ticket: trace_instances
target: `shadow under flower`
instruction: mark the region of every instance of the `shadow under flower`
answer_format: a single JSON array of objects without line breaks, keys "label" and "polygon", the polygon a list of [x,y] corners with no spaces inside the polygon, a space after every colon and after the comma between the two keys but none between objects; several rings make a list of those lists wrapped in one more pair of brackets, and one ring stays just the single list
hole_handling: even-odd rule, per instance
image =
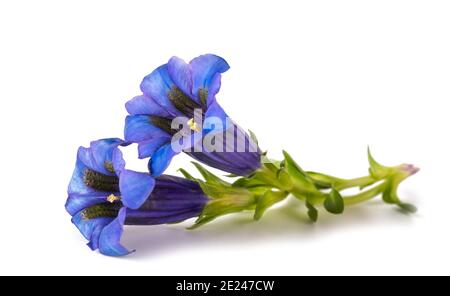
[{"label": "shadow under flower", "polygon": [[311,223],[307,216],[305,207],[296,200],[289,200],[279,207],[269,210],[260,221],[253,221],[251,211],[228,216],[219,219],[196,230],[186,230],[191,224],[187,222],[180,224],[145,227],[133,226],[127,227],[122,240],[124,245],[138,250],[133,254],[125,258],[134,259],[151,256],[155,256],[162,253],[173,252],[178,249],[192,248],[199,245],[235,245],[252,244],[280,239],[293,238],[298,242],[304,240],[311,240],[317,235],[321,236],[333,231],[344,231],[349,228],[362,227],[384,221],[395,223],[412,223],[411,216],[399,214],[394,208],[388,212],[381,201],[373,201],[363,205],[348,208],[343,215],[335,216],[320,210],[318,223]]}]

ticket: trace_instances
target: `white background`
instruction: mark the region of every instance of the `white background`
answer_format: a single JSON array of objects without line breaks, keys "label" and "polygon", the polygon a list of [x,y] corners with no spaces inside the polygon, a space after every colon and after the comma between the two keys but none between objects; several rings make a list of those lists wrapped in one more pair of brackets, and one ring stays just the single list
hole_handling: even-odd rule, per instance
[{"label": "white background", "polygon": [[[2,140],[0,150],[1,215],[0,274],[61,274],[230,275],[354,275],[450,274],[450,238],[449,153],[450,5],[448,1],[153,1],[0,1],[0,119]],[[122,135],[126,101],[138,94],[141,79],[174,54],[188,60],[203,53],[214,53],[225,57],[232,67],[223,77],[223,86],[218,98],[228,113],[244,127],[253,130],[272,157],[281,158],[281,149],[287,149],[305,168],[347,177],[363,175],[367,173],[366,148],[370,144],[377,159],[388,166],[410,161],[423,169],[401,187],[401,196],[421,209],[417,215],[407,216],[378,201],[350,209],[342,216],[330,216],[323,212],[317,225],[307,223],[304,207],[294,201],[272,210],[258,223],[252,222],[250,212],[218,221],[191,233],[183,228],[188,225],[127,228],[123,240],[126,246],[137,249],[137,253],[122,259],[109,258],[90,251],[64,211],[66,189],[74,167],[77,147],[95,139]],[[185,155],[176,159],[169,171],[173,173],[182,166],[193,169]],[[133,161],[133,168],[145,168],[145,162]]]}]

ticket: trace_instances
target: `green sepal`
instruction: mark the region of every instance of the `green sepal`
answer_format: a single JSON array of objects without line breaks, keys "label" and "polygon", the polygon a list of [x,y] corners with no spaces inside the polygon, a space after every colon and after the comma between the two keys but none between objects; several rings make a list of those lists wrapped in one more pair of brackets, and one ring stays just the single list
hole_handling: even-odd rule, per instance
[{"label": "green sepal", "polygon": [[282,201],[287,197],[289,193],[287,192],[280,191],[276,191],[268,190],[264,195],[259,198],[256,207],[254,216],[254,220],[260,220],[263,215],[267,209],[268,209],[277,203],[281,202]]},{"label": "green sepal", "polygon": [[344,204],[344,200],[340,193],[337,190],[333,189],[332,190],[327,196],[324,202],[324,206],[327,211],[333,214],[342,214],[344,211],[345,206]]},{"label": "green sepal", "polygon": [[285,168],[281,169],[277,172],[277,178],[281,185],[283,190],[289,191],[294,187],[292,179],[288,173],[287,173]]},{"label": "green sepal", "polygon": [[257,200],[257,197],[267,190],[256,192],[251,191],[246,188],[240,187],[233,187],[232,185],[225,182],[218,182],[215,178],[211,178],[211,176],[207,176],[208,181],[205,182],[200,180],[197,181],[204,193],[210,198],[199,217],[193,226],[188,229],[194,229],[211,221],[220,216],[232,213],[240,212],[246,210],[251,210],[255,208]]},{"label": "green sepal", "polygon": [[197,181],[197,179],[192,176],[192,175],[182,168],[181,168],[177,171],[179,172],[187,179],[193,181]]},{"label": "green sepal", "polygon": [[285,158],[284,161],[284,167],[292,179],[294,184],[294,189],[293,187],[292,193],[297,196],[301,193],[313,194],[317,195],[321,195],[321,193],[314,184],[313,180],[309,177],[307,173],[295,162],[288,152],[284,151],[283,152]]},{"label": "green sepal", "polygon": [[268,169],[272,172],[275,173],[279,170],[281,166],[281,162],[279,161],[274,160],[270,159],[265,155],[262,155],[261,157],[261,161],[262,165]]},{"label": "green sepal", "polygon": [[266,183],[256,178],[241,178],[237,180],[231,185],[234,187],[242,187],[249,188],[263,186],[267,185]]},{"label": "green sepal", "polygon": [[308,211],[307,212],[309,218],[312,222],[316,223],[318,219],[318,211],[312,204],[307,201],[306,202],[306,206]]},{"label": "green sepal", "polygon": [[212,184],[216,184],[221,185],[228,186],[231,184],[221,179],[217,176],[212,173],[203,167],[203,166],[196,162],[192,162],[192,163],[197,169],[201,174],[207,183]]}]

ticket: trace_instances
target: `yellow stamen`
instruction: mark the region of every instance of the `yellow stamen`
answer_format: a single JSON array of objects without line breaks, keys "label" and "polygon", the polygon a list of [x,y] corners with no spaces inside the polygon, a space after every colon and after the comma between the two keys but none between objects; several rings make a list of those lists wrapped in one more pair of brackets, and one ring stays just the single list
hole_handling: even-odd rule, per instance
[{"label": "yellow stamen", "polygon": [[107,201],[111,203],[113,203],[117,201],[120,201],[121,199],[121,198],[116,196],[113,194],[111,194],[111,195],[107,197]]},{"label": "yellow stamen", "polygon": [[194,131],[199,132],[201,131],[200,127],[195,121],[193,117],[192,119],[191,119],[186,123],[189,125],[190,129]]}]

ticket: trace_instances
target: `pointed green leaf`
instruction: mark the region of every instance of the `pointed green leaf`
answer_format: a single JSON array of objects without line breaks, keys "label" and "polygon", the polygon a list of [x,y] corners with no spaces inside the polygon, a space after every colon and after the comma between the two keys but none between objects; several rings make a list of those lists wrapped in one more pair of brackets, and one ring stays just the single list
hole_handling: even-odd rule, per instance
[{"label": "pointed green leaf", "polygon": [[181,167],[178,171],[183,174],[184,177],[189,180],[193,181],[197,181],[197,179],[192,176],[192,175],[182,168]]},{"label": "pointed green leaf", "polygon": [[203,166],[196,162],[192,162],[197,169],[201,174],[207,183],[221,185],[228,186],[232,185],[230,183],[226,182],[206,169]]},{"label": "pointed green leaf", "polygon": [[341,195],[337,190],[333,189],[332,190],[327,196],[324,203],[324,206],[327,211],[333,214],[342,214],[344,211],[344,201]]},{"label": "pointed green leaf", "polygon": [[283,151],[283,152],[285,159],[285,164],[287,169],[290,170],[294,171],[295,169],[296,173],[303,175],[305,177],[306,177],[306,173],[305,172],[294,160],[287,151]]},{"label": "pointed green leaf", "polygon": [[201,216],[203,217],[199,217],[195,222],[194,225],[191,226],[186,229],[190,230],[194,230],[212,221],[218,217],[216,216],[212,216],[214,217],[208,216]]},{"label": "pointed green leaf", "polygon": [[306,172],[313,181],[316,187],[318,187],[322,189],[329,189],[333,187],[333,184],[336,184],[340,179],[327,175],[315,172]]},{"label": "pointed green leaf", "polygon": [[264,155],[261,157],[261,161],[263,165],[271,171],[275,173],[276,172],[280,169],[280,166],[281,162],[269,159],[266,155]]},{"label": "pointed green leaf", "polygon": [[266,184],[266,183],[258,179],[252,178],[240,178],[231,185],[234,187],[241,187],[250,188],[254,187],[265,186]]},{"label": "pointed green leaf", "polygon": [[389,175],[390,171],[390,168],[384,166],[377,162],[374,158],[369,147],[368,150],[368,158],[370,166],[369,172],[372,177],[379,180],[384,178]]},{"label": "pointed green leaf", "polygon": [[262,196],[258,199],[258,201],[255,212],[254,217],[255,220],[259,220],[263,215],[266,210],[277,203],[282,201],[287,197],[288,193],[286,192],[276,192],[269,190]]},{"label": "pointed green leaf", "polygon": [[293,188],[293,182],[290,176],[286,171],[285,169],[280,169],[277,174],[277,177],[282,186],[283,190],[289,191],[290,190]]},{"label": "pointed green leaf", "polygon": [[291,177],[293,181],[295,187],[304,191],[315,194],[320,194],[320,192],[314,184],[310,177],[306,173],[293,159],[286,151],[282,151],[285,157],[285,168],[287,172]]},{"label": "pointed green leaf", "polygon": [[306,206],[308,210],[307,214],[311,221],[315,223],[318,219],[318,211],[311,203],[307,202],[306,201]]}]

